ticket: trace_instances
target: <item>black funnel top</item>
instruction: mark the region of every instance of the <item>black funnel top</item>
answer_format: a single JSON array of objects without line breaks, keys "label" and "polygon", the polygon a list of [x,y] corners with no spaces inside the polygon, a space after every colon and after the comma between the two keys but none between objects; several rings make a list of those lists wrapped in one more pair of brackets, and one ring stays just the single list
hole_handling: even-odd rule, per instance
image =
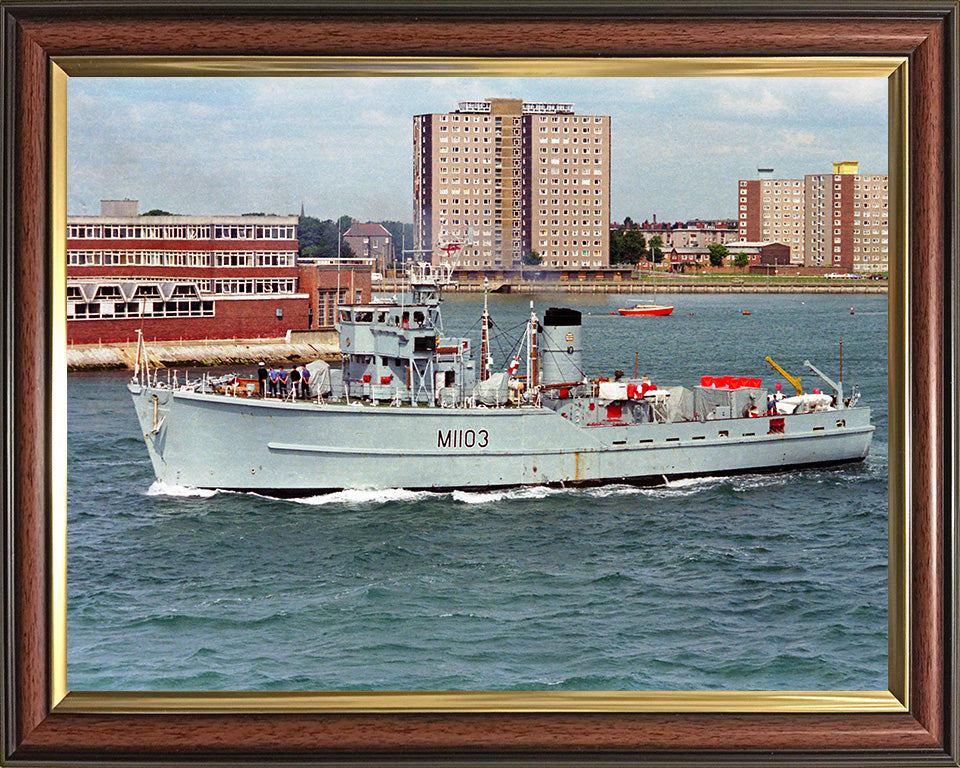
[{"label": "black funnel top", "polygon": [[581,326],[581,312],[577,310],[566,308],[559,308],[551,307],[546,312],[543,320],[543,324],[549,326]]}]

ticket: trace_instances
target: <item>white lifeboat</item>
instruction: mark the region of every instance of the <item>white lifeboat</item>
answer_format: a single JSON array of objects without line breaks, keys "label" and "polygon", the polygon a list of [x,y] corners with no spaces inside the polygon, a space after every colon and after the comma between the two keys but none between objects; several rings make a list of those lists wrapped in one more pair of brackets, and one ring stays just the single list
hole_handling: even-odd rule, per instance
[{"label": "white lifeboat", "polygon": [[828,395],[820,393],[806,394],[784,398],[777,401],[777,408],[780,414],[806,413],[814,411],[827,410],[831,409],[832,397]]}]

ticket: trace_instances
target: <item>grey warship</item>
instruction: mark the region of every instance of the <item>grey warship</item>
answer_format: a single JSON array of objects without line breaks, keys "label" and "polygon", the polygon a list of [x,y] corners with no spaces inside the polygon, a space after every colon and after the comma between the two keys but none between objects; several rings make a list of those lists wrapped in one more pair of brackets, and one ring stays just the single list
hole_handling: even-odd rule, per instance
[{"label": "grey warship", "polygon": [[759,379],[705,376],[696,386],[653,387],[638,378],[588,376],[582,368],[581,314],[573,309],[549,308],[540,320],[531,308],[522,345],[504,370],[494,373],[489,348],[489,317],[484,299],[478,360],[473,359],[471,339],[445,336],[441,314],[442,287],[450,281],[450,270],[420,265],[409,272],[406,289],[388,301],[340,307],[337,321],[343,365],[339,370],[314,362],[309,399],[261,398],[237,377],[162,380],[158,370],[149,368],[141,336],[134,378],[128,386],[157,480],[167,485],[300,497],[344,489],[477,490],[530,485],[577,486],[619,483],[661,484],[678,478],[781,471],[862,461],[869,451],[873,430],[869,408],[858,404],[859,393],[845,398],[842,386],[806,362],[832,389],[834,394],[804,393],[798,381],[767,359],[797,387],[795,397],[769,398]]}]

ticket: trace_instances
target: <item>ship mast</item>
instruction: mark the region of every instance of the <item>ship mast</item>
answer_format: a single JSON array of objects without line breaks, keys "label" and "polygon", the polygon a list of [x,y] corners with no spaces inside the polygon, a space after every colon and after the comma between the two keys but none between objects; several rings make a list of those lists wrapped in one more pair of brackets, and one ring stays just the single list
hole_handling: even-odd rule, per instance
[{"label": "ship mast", "polygon": [[143,336],[142,329],[138,329],[137,353],[133,379],[142,385],[145,381],[148,387],[150,380],[149,371],[149,360]]},{"label": "ship mast", "polygon": [[528,323],[527,350],[528,350],[527,363],[527,384],[528,392],[532,393],[539,383],[538,351],[537,330],[538,323],[536,315],[533,309],[533,302],[532,299],[530,303],[531,313]]},{"label": "ship mast", "polygon": [[484,278],[483,289],[484,287],[484,301],[483,312],[481,322],[481,333],[480,356],[481,361],[480,380],[482,382],[487,380],[491,376],[492,360],[489,351],[489,324],[488,301],[488,279]]}]

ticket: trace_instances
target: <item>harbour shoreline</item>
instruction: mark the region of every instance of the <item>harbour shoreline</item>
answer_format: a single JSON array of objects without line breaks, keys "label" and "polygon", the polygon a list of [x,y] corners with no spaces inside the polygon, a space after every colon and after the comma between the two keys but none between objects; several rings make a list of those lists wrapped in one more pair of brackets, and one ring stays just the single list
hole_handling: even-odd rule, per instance
[{"label": "harbour shoreline", "polygon": [[[695,293],[712,294],[742,293],[751,294],[885,294],[889,291],[886,281],[856,281],[856,285],[846,281],[834,284],[776,281],[764,282],[739,281],[734,280],[721,282],[661,282],[656,286],[658,291],[666,295]],[[490,280],[488,284],[488,291],[496,293],[606,293],[631,294],[648,292],[653,289],[653,282],[627,281],[622,282],[604,281],[522,281]],[[445,287],[445,291],[451,293],[474,293],[483,291],[483,283],[470,281],[458,283]],[[402,290],[402,282],[387,280],[374,285],[373,293],[393,293]]]},{"label": "harbour shoreline", "polygon": [[[234,365],[255,365],[260,361],[294,364],[306,363],[319,358],[329,362],[340,362],[340,353],[336,332],[330,331],[291,331],[284,337],[274,338],[156,341],[147,339],[151,365],[163,368],[199,368]],[[661,286],[662,294],[772,294],[787,295],[810,294],[887,294],[887,284],[865,285],[810,285],[783,283],[750,284],[731,282],[716,284],[701,283]],[[136,340],[82,345],[67,345],[67,371],[72,372],[99,370],[133,369],[136,361]],[[565,282],[540,282],[490,284],[489,289],[501,293],[553,294],[558,293],[587,294],[642,294],[650,291],[651,284],[638,282],[608,283],[591,281]],[[449,293],[476,293],[484,290],[481,283],[463,282],[446,288]],[[374,293],[391,293],[400,290],[400,284],[386,280],[375,289]]]}]

